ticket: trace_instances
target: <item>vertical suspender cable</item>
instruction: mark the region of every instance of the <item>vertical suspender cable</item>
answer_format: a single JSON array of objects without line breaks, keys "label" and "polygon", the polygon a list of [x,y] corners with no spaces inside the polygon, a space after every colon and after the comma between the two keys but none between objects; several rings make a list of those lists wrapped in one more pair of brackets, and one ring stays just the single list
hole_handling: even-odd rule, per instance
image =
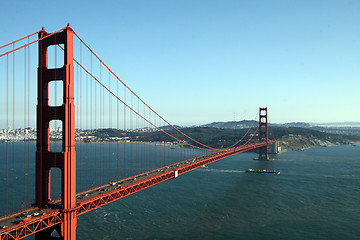
[{"label": "vertical suspender cable", "polygon": [[[157,144],[158,148],[157,146],[158,152],[158,167],[161,167],[161,147],[162,133],[160,131],[156,131],[158,132],[158,142]],[[159,121],[157,125],[159,127],[161,127],[161,119],[156,117],[158,120]]]},{"label": "vertical suspender cable", "polygon": [[[147,140],[149,132],[147,126],[148,128],[148,123],[144,121],[144,151],[143,155],[144,159],[144,168],[146,171],[150,170],[148,166],[148,157],[150,153],[151,152],[147,152],[148,150],[148,145],[150,144],[145,144],[146,140],[148,143],[148,140]],[[145,105],[143,105],[144,107],[144,116],[146,119],[146,110]]]},{"label": "vertical suspender cable", "polygon": [[[153,152],[155,155],[155,152],[153,146],[154,145],[149,146],[149,157],[148,161],[149,165],[149,169],[153,169]],[[151,127],[150,124],[151,123],[148,123],[149,135],[150,136],[154,136],[154,132],[153,132]],[[151,120],[151,111],[149,108],[149,122],[153,122]]]},{"label": "vertical suspender cable", "polygon": [[[91,96],[90,102],[91,100],[90,109],[90,128],[93,132],[93,94],[92,79],[90,79],[90,93],[91,91],[90,98]],[[90,155],[91,166],[90,170],[91,182],[91,189],[92,187],[93,181],[95,174],[91,174],[93,173],[93,168],[95,172],[95,159],[93,163],[93,142],[91,142],[90,149],[91,154]],[[92,75],[92,63],[91,63],[90,62],[91,71],[90,69]],[[90,52],[90,56],[91,62],[92,62],[92,55]],[[96,159],[96,155],[95,153],[95,157]],[[88,77],[88,74],[87,75]],[[94,87],[95,89],[95,86]],[[95,130],[95,127],[94,128]]]},{"label": "vertical suspender cable", "polygon": [[[161,147],[162,133],[160,131],[156,131],[158,132],[158,142],[157,144],[158,148],[157,146],[158,154],[158,167],[161,167]],[[156,121],[159,121],[157,125],[155,126],[161,127],[161,119],[156,117],[155,115],[156,119],[159,119]]]},{"label": "vertical suspender cable", "polygon": [[[139,166],[138,149],[137,139],[138,133],[138,118],[137,120],[138,115],[136,114],[135,113],[134,120],[134,131],[133,129],[134,136],[134,140],[133,144],[135,144],[134,160],[135,162],[135,174],[139,173],[138,172]],[[134,108],[135,110],[136,102],[135,104]],[[139,112],[138,110],[137,108],[137,112]]]},{"label": "vertical suspender cable", "polygon": [[[106,164],[107,158],[105,158],[106,154],[105,149],[106,151],[105,147],[107,144],[105,146],[106,133],[105,129],[106,129],[105,125],[106,113],[105,94],[105,90],[102,86],[102,102],[101,100],[102,106],[102,121],[103,137],[102,150],[103,168],[103,182],[102,184],[106,182],[106,176],[105,178],[106,168]],[[104,77],[104,81],[103,82],[105,86],[106,78],[106,77]],[[100,68],[102,64],[100,61]]]},{"label": "vertical suspender cable", "polygon": [[186,158],[186,147],[184,143],[182,146],[182,153],[183,159],[181,160],[185,160]]},{"label": "vertical suspender cable", "polygon": [[[103,90],[103,88],[99,86],[99,123],[100,135],[101,139],[99,145],[100,149],[100,184],[103,184],[103,160],[104,162],[103,153],[103,135],[104,137],[103,128],[103,110],[102,103],[103,105],[102,99],[103,101],[103,94],[102,96]],[[100,76],[99,78],[101,83],[102,83],[101,64],[99,61],[99,68]]]},{"label": "vertical suspender cable", "polygon": [[26,101],[27,95],[26,97],[27,91],[27,73],[26,69],[27,65],[26,59],[27,61],[26,51],[27,53],[27,47],[25,47],[24,50],[24,196],[23,207],[26,208],[26,185],[27,187],[26,180],[26,156],[27,158],[26,151],[27,134],[26,131]]},{"label": "vertical suspender cable", "polygon": [[[102,102],[101,100],[102,106],[102,115],[101,113],[102,119],[102,124],[103,134],[101,148],[102,146],[102,157],[101,157],[103,161],[103,167],[102,171],[103,176],[103,180],[102,184],[106,183],[105,182],[105,165],[106,161],[105,156],[105,146],[104,141],[106,136],[105,131],[105,90],[104,88],[100,88],[102,89]],[[101,61],[100,63],[100,70],[101,68]],[[104,78],[104,82],[105,84],[105,80]]]},{"label": "vertical suspender cable", "polygon": [[[77,65],[76,70],[76,81],[75,79],[76,85],[76,94],[77,94],[75,98],[76,104],[75,108],[76,110],[76,118],[75,116],[76,125],[75,132],[76,130],[76,129],[80,129],[79,126],[79,93],[79,80],[80,82],[79,73],[79,65]],[[81,188],[81,183],[80,185],[78,180],[77,185],[77,189]],[[77,166],[77,175],[80,174],[79,168]],[[77,160],[79,160],[79,158],[77,155]],[[80,58],[80,63],[81,61],[81,56]],[[80,135],[80,132],[79,133]]]},{"label": "vertical suspender cable", "polygon": [[[162,167],[162,134],[159,130],[159,167]],[[159,125],[157,126],[161,127],[161,119],[159,119]]]},{"label": "vertical suspender cable", "polygon": [[[167,145],[165,144],[167,144],[166,137],[165,135],[164,144],[164,148],[163,149],[164,153],[163,151],[164,159],[164,164],[167,165],[168,165],[168,158],[166,156],[166,148],[168,150],[169,149]],[[164,126],[167,126],[164,124],[167,124],[163,121]]]},{"label": "vertical suspender cable", "polygon": [[[89,118],[90,118],[90,122],[92,122],[92,108],[91,110],[92,104],[92,100],[91,95],[92,97],[92,93],[91,80],[90,83],[90,94],[88,94],[87,93],[86,99],[87,103],[86,120],[86,125],[89,133],[92,127],[90,123],[90,128],[89,125]],[[86,156],[85,179],[84,190],[89,184],[89,177],[88,179],[89,171],[89,161],[91,164],[92,154],[92,143],[90,143],[88,144],[86,144],[86,150],[87,154]],[[87,87],[88,89],[88,74],[86,74],[86,79]],[[90,144],[90,153],[89,153],[88,149],[88,145]],[[90,111],[89,108],[89,101],[90,103]],[[90,99],[89,100],[89,95],[90,95]],[[90,113],[90,116],[89,115]]]},{"label": "vertical suspender cable", "polygon": [[[130,144],[130,163],[131,165],[130,170],[131,176],[134,175],[133,168],[133,134],[134,136],[133,127],[133,111],[130,111],[129,118],[130,116],[130,138],[131,136],[130,141],[131,141]],[[133,106],[133,94],[131,94],[131,100],[130,98],[131,104],[131,108],[134,109]]]},{"label": "vertical suspender cable", "polygon": [[[159,131],[159,144],[158,142],[159,146],[159,167],[162,167],[163,166],[163,162],[162,157],[163,159],[162,152],[162,147],[163,137],[162,132]],[[162,123],[160,118],[158,118],[159,124],[158,122],[158,127],[161,127],[161,123]]]},{"label": "vertical suspender cable", "polygon": [[[94,134],[97,127],[97,86],[95,83],[94,89],[95,87],[95,92],[94,103],[95,107],[94,124]],[[95,151],[94,168],[94,177],[95,181],[97,181],[97,169],[96,165],[97,161],[97,147],[98,135],[97,136],[95,140]],[[91,75],[92,73],[92,53],[91,55]],[[93,184],[92,187],[93,189]],[[96,182],[95,183],[96,186]]]},{"label": "vertical suspender cable", "polygon": [[[144,167],[145,171],[146,171],[150,170],[148,166],[148,157],[150,153],[146,151],[148,151],[148,145],[150,145],[145,143],[146,142],[148,142],[148,136],[149,132],[147,127],[148,125],[146,121],[143,122],[144,127],[143,136],[144,134],[144,144],[143,151]],[[147,120],[148,118],[146,116],[146,110],[145,105],[143,105],[144,111],[144,116]]]},{"label": "vertical suspender cable", "polygon": [[[117,131],[117,163],[116,180],[120,179],[119,178],[119,130],[120,132],[119,125],[119,101],[117,101],[117,129],[116,133]],[[117,96],[119,96],[119,86],[118,81],[116,81],[117,83]]]},{"label": "vertical suspender cable", "polygon": [[9,158],[8,159],[9,152],[8,148],[9,136],[9,76],[8,55],[6,55],[7,63],[6,77],[7,81],[6,88],[7,101],[6,108],[6,148],[6,205],[5,216],[8,212],[8,208],[9,188],[9,168],[8,164]]},{"label": "vertical suspender cable", "polygon": [[[28,116],[27,118],[28,122],[27,125],[29,129],[30,127],[30,65],[31,67],[30,60],[30,47],[28,47],[28,56],[27,54],[28,60],[28,69],[27,67],[28,73],[28,93],[27,98],[28,96],[27,103],[27,112]],[[27,147],[27,155],[28,153],[27,160],[27,190],[28,188],[27,195],[27,203],[30,203],[29,196],[30,189],[29,186],[29,177],[30,173],[29,171],[30,153],[30,143],[28,140]],[[28,38],[28,43],[30,43],[30,38]]]},{"label": "vertical suspender cable", "polygon": [[[166,164],[165,152],[165,148],[166,136],[162,134],[163,137],[162,138],[161,144],[162,144],[162,163],[163,165],[161,166],[165,166]],[[160,119],[161,123],[161,125],[165,127],[165,125],[162,119]]]},{"label": "vertical suspender cable", "polygon": [[[139,121],[139,117],[140,116],[136,115],[136,131],[137,135],[136,137],[137,139],[136,144],[136,148],[137,164],[137,170],[139,174],[141,171],[140,161],[139,140],[140,134]],[[140,113],[139,104],[139,99],[137,102],[137,112]]]},{"label": "vertical suspender cable", "polygon": [[[109,151],[109,165],[108,174],[109,172],[108,177],[108,181],[112,181],[113,180],[111,176],[111,163],[112,157],[111,152],[112,149],[111,145],[112,147],[112,142],[110,140],[110,134],[109,137],[109,145],[108,143]],[[109,96],[109,105],[108,103],[109,109],[109,117],[108,115],[109,119],[109,124],[108,129],[109,127],[109,134],[112,128],[111,127],[112,120],[111,122],[111,116],[112,118],[111,114],[112,110],[111,112],[111,94],[109,93],[108,92]],[[110,88],[110,83],[111,85],[110,80],[110,70],[109,73],[109,90]]]},{"label": "vertical suspender cable", "polygon": [[[143,164],[142,162],[143,167],[143,171],[147,171],[146,164],[146,144],[145,144],[146,124],[143,120],[142,123],[143,121],[143,129],[142,134],[144,137],[143,136],[142,149],[142,158]],[[145,118],[146,116],[146,112],[145,105],[143,105],[144,106],[144,110],[143,114]]]},{"label": "vertical suspender cable", "polygon": [[171,150],[170,142],[170,138],[167,145],[167,165],[170,164],[172,164],[170,157],[170,148]]},{"label": "vertical suspender cable", "polygon": [[[13,133],[12,154],[12,177],[13,181],[12,194],[12,210],[14,213],[15,209],[14,203],[15,195],[15,50],[13,53],[13,112],[12,121],[13,129]],[[13,48],[14,50],[15,46],[13,43]]]},{"label": "vertical suspender cable", "polygon": [[[157,168],[157,160],[156,162],[157,156],[157,146],[156,144],[158,143],[156,143],[158,135],[157,137],[157,129],[154,128],[153,131],[154,129],[152,136],[153,134],[154,140],[154,155],[153,159],[151,159],[153,165],[154,163],[154,167],[152,168]],[[155,126],[157,126],[156,123],[156,116],[153,120]]]},{"label": "vertical suspender cable", "polygon": [[[163,147],[163,154],[164,162],[163,160],[164,164],[165,165],[169,165],[167,164],[166,153],[166,141],[167,143],[166,138],[166,137],[164,134]],[[166,124],[163,120],[163,126],[165,127],[166,125],[164,124]]]},{"label": "vertical suspender cable", "polygon": [[[127,138],[126,129],[126,107],[124,104],[124,136],[123,134],[124,138],[124,152],[123,150],[124,154],[124,177],[125,179],[127,175],[126,172],[126,136]],[[126,89],[124,86],[124,102],[126,102]]]},{"label": "vertical suspender cable", "polygon": [[[167,165],[165,163],[165,155],[164,153],[165,149],[165,145],[164,145],[166,140],[166,136],[161,133],[163,137],[162,136],[161,146],[162,156],[161,154],[162,158],[162,166],[163,166]],[[165,126],[162,119],[160,119],[161,123],[161,125],[165,127]]]},{"label": "vertical suspender cable", "polygon": [[[80,104],[83,104],[82,103],[82,96],[81,92],[82,88],[82,70],[79,74],[79,70],[78,72],[78,78],[80,74],[80,79],[78,79],[78,89],[77,102],[78,103],[76,108],[78,113],[76,117],[76,118],[78,122],[78,130],[79,134],[81,133],[82,129],[82,122],[81,124],[82,119],[82,115],[83,105],[80,110]],[[77,170],[79,173],[79,185],[81,189],[82,187],[82,157],[83,159],[82,152],[82,145],[80,142],[80,149],[79,169]],[[82,65],[82,52],[81,43],[79,48],[80,54],[80,62]],[[79,66],[77,64],[78,68],[79,69]],[[88,92],[85,93],[88,94]]]},{"label": "vertical suspender cable", "polygon": [[[103,141],[104,137],[103,126],[103,89],[101,86],[99,89],[100,98],[99,101],[100,106],[99,110],[100,114],[99,116],[100,120],[101,140],[100,145],[100,184],[103,184],[103,163],[104,159],[103,154]],[[102,83],[101,64],[101,62],[99,62],[100,81]]]}]

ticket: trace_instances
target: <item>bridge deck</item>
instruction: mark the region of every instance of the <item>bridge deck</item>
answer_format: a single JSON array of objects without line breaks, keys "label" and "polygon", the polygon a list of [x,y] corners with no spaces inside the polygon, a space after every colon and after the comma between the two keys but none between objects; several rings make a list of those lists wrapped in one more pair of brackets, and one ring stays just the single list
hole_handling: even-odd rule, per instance
[{"label": "bridge deck", "polygon": [[[213,153],[193,158],[153,170],[124,179],[104,185],[83,192],[77,193],[77,205],[74,210],[78,216],[82,214],[109,203],[159,183],[176,177],[187,172],[208,164],[233,155],[238,153],[247,151],[264,146],[267,143],[257,143],[239,148],[235,148],[220,152]],[[61,201],[57,200],[49,204],[48,208],[42,209],[34,207],[15,213],[0,218],[0,228],[1,234],[0,240],[7,239],[20,239],[42,230],[56,225],[62,222],[62,216]],[[273,141],[268,143],[273,145]]]}]

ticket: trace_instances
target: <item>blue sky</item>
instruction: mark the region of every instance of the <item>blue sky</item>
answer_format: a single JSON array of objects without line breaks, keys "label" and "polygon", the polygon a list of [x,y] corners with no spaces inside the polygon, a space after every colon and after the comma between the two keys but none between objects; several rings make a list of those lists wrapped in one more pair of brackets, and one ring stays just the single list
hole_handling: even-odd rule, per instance
[{"label": "blue sky", "polygon": [[330,0],[314,0],[294,1],[288,0],[186,1],[22,1],[15,0],[1,2],[0,15],[1,45],[38,30],[43,26],[49,32],[55,31],[69,24],[110,67],[114,72],[154,109],[173,124],[186,125],[203,124],[216,121],[232,121],[235,115],[236,120],[253,119],[259,107],[268,107],[271,122],[275,123],[304,121],[309,122],[325,122],[360,121],[360,0]]}]

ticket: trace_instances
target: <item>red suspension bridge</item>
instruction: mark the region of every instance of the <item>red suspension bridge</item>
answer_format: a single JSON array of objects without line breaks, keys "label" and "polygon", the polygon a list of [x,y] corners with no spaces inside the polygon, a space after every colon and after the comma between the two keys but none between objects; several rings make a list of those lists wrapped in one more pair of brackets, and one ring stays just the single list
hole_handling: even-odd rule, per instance
[{"label": "red suspension bridge", "polygon": [[267,108],[260,108],[257,128],[253,127],[255,121],[240,140],[227,147],[215,148],[196,140],[166,120],[147,104],[118,77],[79,36],[74,30],[68,26],[53,33],[47,33],[44,29],[0,47],[0,86],[4,93],[1,97],[0,146],[2,187],[0,200],[2,215],[0,222],[1,239],[20,239],[35,234],[36,239],[53,239],[54,231],[62,239],[76,239],[77,216],[109,203],[197,168],[241,152],[258,149],[260,160],[269,160],[268,146],[276,141],[269,141]]}]

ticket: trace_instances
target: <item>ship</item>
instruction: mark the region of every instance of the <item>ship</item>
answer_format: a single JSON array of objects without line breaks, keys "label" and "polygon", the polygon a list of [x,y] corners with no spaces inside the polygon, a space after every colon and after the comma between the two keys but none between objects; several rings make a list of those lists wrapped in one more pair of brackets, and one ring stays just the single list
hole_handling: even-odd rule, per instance
[{"label": "ship", "polygon": [[246,169],[246,172],[253,173],[267,173],[276,174],[280,174],[280,171],[272,170],[260,169],[256,170],[252,169],[248,169],[247,171]]}]

